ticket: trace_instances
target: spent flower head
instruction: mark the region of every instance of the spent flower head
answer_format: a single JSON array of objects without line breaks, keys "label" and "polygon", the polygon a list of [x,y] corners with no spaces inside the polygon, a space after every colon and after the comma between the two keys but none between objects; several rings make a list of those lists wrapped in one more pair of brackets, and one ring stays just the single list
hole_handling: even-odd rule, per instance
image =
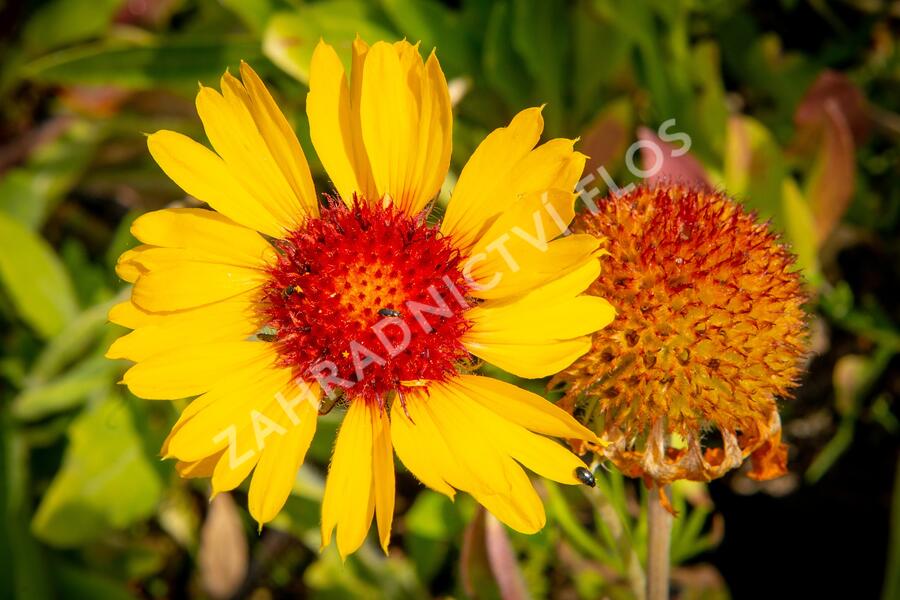
[{"label": "spent flower head", "polygon": [[577,216],[573,229],[596,236],[606,251],[603,273],[588,290],[609,299],[618,312],[613,324],[593,336],[593,348],[552,380],[568,384],[564,405],[610,443],[603,451],[625,474],[664,485],[679,479],[707,481],[721,476],[750,456],[753,463],[749,476],[765,480],[785,473],[787,451],[782,442],[777,400],[789,396],[799,377],[805,352],[806,324],[803,289],[791,255],[768,228],[726,195],[709,189],[665,184],[641,187],[601,202],[597,212]]}]

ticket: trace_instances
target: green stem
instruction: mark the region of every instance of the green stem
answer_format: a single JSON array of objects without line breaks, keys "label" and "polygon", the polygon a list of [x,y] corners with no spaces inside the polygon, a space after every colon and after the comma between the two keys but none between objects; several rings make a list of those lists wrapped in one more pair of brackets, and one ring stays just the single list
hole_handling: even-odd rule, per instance
[{"label": "green stem", "polygon": [[648,494],[648,557],[647,580],[647,600],[668,600],[670,587],[670,553],[672,522],[672,516],[663,505],[660,499],[660,492],[668,494],[668,489],[654,486]]}]

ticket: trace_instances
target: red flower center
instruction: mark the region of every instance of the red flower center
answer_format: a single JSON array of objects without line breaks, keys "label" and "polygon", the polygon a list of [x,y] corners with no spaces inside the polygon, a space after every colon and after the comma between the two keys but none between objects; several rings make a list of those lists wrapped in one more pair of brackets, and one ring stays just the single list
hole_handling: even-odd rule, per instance
[{"label": "red flower center", "polygon": [[460,340],[471,324],[465,319],[467,285],[461,270],[459,253],[437,229],[394,208],[359,201],[349,208],[338,200],[323,208],[320,217],[308,220],[302,227],[275,243],[281,252],[277,264],[269,269],[270,278],[264,288],[264,309],[270,331],[259,337],[276,342],[282,365],[293,368],[298,378],[318,380],[326,392],[344,389],[346,395],[383,403],[388,392],[399,389],[403,382],[422,380],[444,380],[455,371],[455,364],[469,356]]}]

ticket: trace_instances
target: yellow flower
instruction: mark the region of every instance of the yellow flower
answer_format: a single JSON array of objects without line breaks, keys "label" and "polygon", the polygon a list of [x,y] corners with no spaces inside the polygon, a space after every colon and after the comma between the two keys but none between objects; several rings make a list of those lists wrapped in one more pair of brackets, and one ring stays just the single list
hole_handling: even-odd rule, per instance
[{"label": "yellow flower", "polygon": [[334,529],[342,557],[360,547],[375,516],[382,546],[388,548],[394,504],[394,452],[422,483],[453,498],[456,489],[466,491],[513,529],[534,533],[546,522],[542,504],[520,464],[547,478],[575,485],[581,460],[546,435],[595,441],[597,437],[552,403],[507,383],[473,374],[472,355],[522,377],[544,377],[566,366],[590,348],[590,334],[613,319],[613,309],[604,300],[581,294],[599,273],[598,242],[590,235],[560,235],[574,216],[574,188],[586,159],[564,138],[536,146],[544,126],[539,108],[526,109],[483,141],[461,173],[442,222],[434,226],[425,219],[449,168],[452,118],[446,81],[434,53],[424,63],[415,45],[355,41],[349,81],[333,48],[320,42],[313,57],[307,106],[312,141],[337,193],[319,203],[303,152],[290,126],[255,73],[244,63],[240,79],[224,74],[220,93],[204,86],[197,96],[198,112],[215,153],[179,133],[160,131],[149,136],[148,147],[161,168],[186,192],[216,209],[167,209],[141,216],[131,229],[142,245],[121,255],[116,271],[134,285],[131,299],[113,308],[110,320],[135,330],[114,343],[107,356],[136,361],[123,378],[133,394],[153,400],[198,396],[182,413],[162,449],[184,477],[211,477],[213,494],[233,489],[252,473],[248,508],[260,525],[273,519],[283,505],[315,431],[317,411],[339,398],[347,410],[334,447],[322,508],[322,547],[330,543]]},{"label": "yellow flower", "polygon": [[786,471],[787,448],[783,445],[776,399],[788,397],[801,372],[806,336],[805,298],[792,256],[769,230],[722,193],[673,185],[640,188],[600,203],[598,213],[579,215],[573,228],[605,240],[604,272],[588,290],[608,297],[619,313],[611,326],[593,336],[593,349],[553,379],[569,385],[563,404],[610,443],[603,451],[627,476],[642,477],[664,485],[678,479],[709,481],[740,465],[750,455],[753,461],[750,477],[768,480]]}]

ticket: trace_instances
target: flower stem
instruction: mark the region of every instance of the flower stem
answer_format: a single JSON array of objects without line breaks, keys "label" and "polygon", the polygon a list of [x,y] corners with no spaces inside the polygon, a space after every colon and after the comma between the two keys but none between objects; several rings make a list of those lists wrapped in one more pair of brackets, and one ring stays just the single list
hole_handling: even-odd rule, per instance
[{"label": "flower stem", "polygon": [[672,516],[663,505],[660,499],[660,493],[669,494],[668,487],[660,488],[655,485],[648,494],[648,556],[647,579],[647,600],[668,600],[670,584],[670,548],[672,525]]}]

